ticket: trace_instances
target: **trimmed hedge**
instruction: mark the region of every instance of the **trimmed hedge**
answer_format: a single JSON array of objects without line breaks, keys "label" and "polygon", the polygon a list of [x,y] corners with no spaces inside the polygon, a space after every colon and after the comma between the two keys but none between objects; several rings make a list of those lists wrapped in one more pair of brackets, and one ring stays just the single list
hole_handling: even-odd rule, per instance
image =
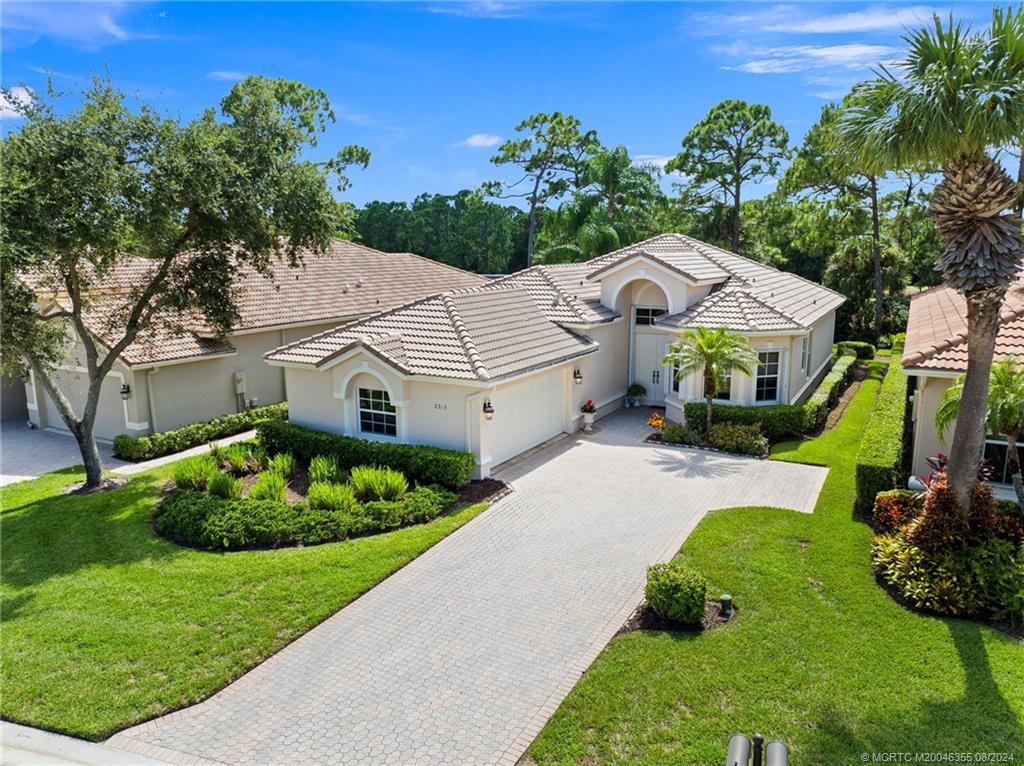
[{"label": "trimmed hedge", "polygon": [[274,500],[224,499],[186,490],[175,490],[162,501],[154,519],[156,529],[162,536],[184,545],[211,550],[236,550],[318,544],[346,539],[353,536],[377,533],[431,520],[442,514],[456,499],[454,492],[423,486],[411,491],[400,501],[377,501],[345,510],[332,511],[310,508],[307,503],[289,504]]},{"label": "trimmed hedge", "polygon": [[837,353],[841,356],[852,355],[859,359],[872,359],[876,353],[876,347],[870,343],[857,341],[841,341],[836,344]]},{"label": "trimmed hedge", "polygon": [[206,421],[189,424],[179,428],[139,437],[122,434],[115,437],[113,444],[114,455],[124,460],[139,461],[160,457],[204,444],[217,439],[243,432],[253,427],[258,421],[267,419],[286,420],[288,415],[287,401],[251,409],[240,413],[226,415]]},{"label": "trimmed hedge", "polygon": [[278,420],[268,420],[257,424],[258,438],[269,454],[289,452],[306,463],[318,455],[333,456],[344,471],[356,466],[380,466],[398,470],[414,483],[426,485],[435,484],[456,490],[470,482],[476,463],[475,457],[472,453],[429,446],[379,442],[333,434]]},{"label": "trimmed hedge", "polygon": [[[772,442],[785,437],[799,436],[815,431],[823,426],[829,411],[837,402],[851,376],[856,357],[847,355],[836,360],[813,393],[802,405],[745,406],[722,404],[713,404],[713,421],[717,423],[730,423],[748,425],[760,423],[762,433]],[[706,420],[705,402],[689,402],[684,405],[684,412],[687,423],[703,431]]]},{"label": "trimmed hedge", "polygon": [[856,464],[856,506],[863,512],[870,511],[879,492],[899,487],[902,483],[901,469],[903,456],[905,419],[908,385],[908,378],[903,372],[901,363],[902,342],[894,346],[891,360],[884,378],[875,408],[862,436]]}]

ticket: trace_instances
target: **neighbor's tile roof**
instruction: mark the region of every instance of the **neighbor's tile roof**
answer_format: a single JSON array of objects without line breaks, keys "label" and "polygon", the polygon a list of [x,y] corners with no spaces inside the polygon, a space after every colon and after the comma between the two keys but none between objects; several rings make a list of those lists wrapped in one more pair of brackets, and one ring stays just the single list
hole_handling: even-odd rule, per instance
[{"label": "neighbor's tile roof", "polygon": [[[324,253],[304,252],[302,265],[294,268],[283,262],[275,262],[268,277],[250,268],[243,268],[238,279],[237,304],[240,318],[235,330],[256,330],[284,325],[349,319],[388,310],[428,295],[487,284],[486,278],[409,253],[387,253],[336,238]],[[211,332],[199,321],[181,322],[181,332],[152,329],[144,331],[122,354],[122,360],[131,366],[233,352],[234,348],[227,340],[213,338]],[[124,260],[104,280],[100,290],[94,290],[91,310],[84,318],[88,327],[105,345],[111,345],[131,289],[145,282],[155,265],[150,259],[137,258]],[[45,292],[44,282],[30,275],[25,282]],[[52,297],[62,303],[60,294]]]},{"label": "neighbor's tile roof", "polygon": [[495,380],[583,355],[597,350],[597,343],[560,327],[547,317],[526,289],[505,287],[500,289],[487,288],[458,291],[429,298],[289,344],[267,354],[266,358],[271,361],[320,367],[355,348],[361,348],[381,358],[406,374],[483,381]]},{"label": "neighbor's tile roof", "polygon": [[[966,372],[968,359],[967,338],[967,310],[965,296],[951,288],[943,285],[921,292],[911,298],[906,341],[902,362],[903,367],[956,372]],[[996,342],[995,359],[1024,359],[1024,269],[1008,290],[1001,310],[1000,327]]]}]

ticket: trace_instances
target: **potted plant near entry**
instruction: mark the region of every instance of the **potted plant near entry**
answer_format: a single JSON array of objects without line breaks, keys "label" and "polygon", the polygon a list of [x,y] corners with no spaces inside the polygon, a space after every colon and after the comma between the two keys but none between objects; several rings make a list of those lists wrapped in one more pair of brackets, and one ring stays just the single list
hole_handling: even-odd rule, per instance
[{"label": "potted plant near entry", "polygon": [[646,389],[642,384],[636,383],[632,383],[627,390],[627,400],[632,406],[637,407],[641,405],[641,401],[646,395]]},{"label": "potted plant near entry", "polygon": [[591,432],[595,416],[596,408],[593,400],[588,400],[581,406],[581,411],[583,418],[583,428],[584,432]]}]

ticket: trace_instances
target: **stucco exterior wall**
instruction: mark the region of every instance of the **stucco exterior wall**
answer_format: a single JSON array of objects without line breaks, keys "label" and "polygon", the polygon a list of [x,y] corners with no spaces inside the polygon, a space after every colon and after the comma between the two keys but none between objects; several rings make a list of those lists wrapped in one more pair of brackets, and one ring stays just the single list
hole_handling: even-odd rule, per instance
[{"label": "stucco exterior wall", "polygon": [[[943,395],[953,382],[953,378],[925,377],[918,377],[912,409],[913,437],[912,471],[915,476],[927,475],[932,471],[926,462],[926,458],[935,456],[940,452],[948,452],[949,445],[940,440],[934,425],[934,418]],[[953,431],[951,426],[946,438],[951,438]]]},{"label": "stucco exterior wall", "polygon": [[580,407],[588,400],[593,400],[598,408],[598,417],[603,416],[620,407],[630,380],[630,357],[629,320],[625,316],[614,323],[588,329],[585,334],[601,344],[598,352],[577,360],[571,369],[579,368],[583,376],[583,383],[573,385],[569,392],[570,400],[568,411],[571,431],[579,430],[581,422]]}]

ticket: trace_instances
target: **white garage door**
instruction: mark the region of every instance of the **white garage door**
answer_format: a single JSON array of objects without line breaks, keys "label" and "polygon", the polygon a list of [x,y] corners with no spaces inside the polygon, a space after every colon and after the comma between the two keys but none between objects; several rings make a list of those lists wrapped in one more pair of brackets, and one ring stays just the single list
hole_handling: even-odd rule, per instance
[{"label": "white garage door", "polygon": [[496,413],[490,424],[490,439],[493,465],[503,462],[563,432],[564,418],[564,397],[565,375],[561,369],[549,372],[538,374],[499,389],[490,397]]}]

